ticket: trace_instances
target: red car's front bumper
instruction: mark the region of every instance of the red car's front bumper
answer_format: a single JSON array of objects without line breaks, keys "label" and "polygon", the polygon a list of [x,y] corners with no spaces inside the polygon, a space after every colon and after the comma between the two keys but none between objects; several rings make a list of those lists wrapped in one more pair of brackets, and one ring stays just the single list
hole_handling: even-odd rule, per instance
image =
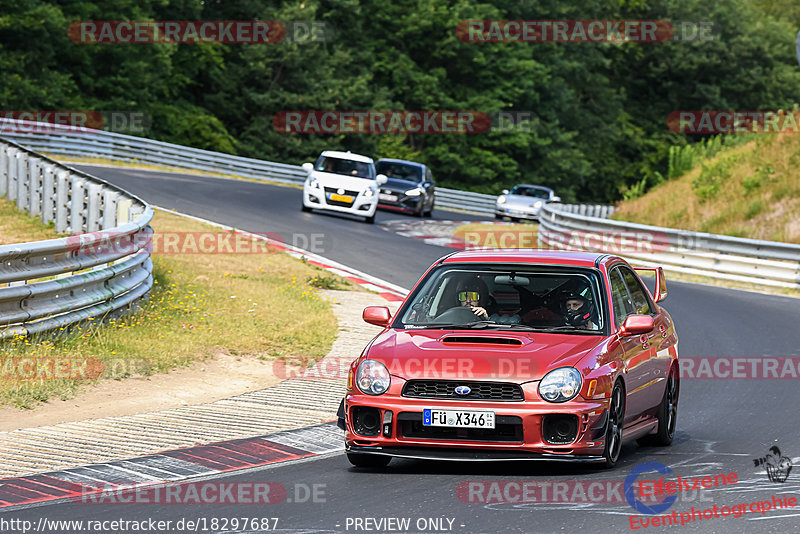
[{"label": "red car's front bumper", "polygon": [[[340,417],[344,416],[346,451],[353,453],[388,455],[398,457],[449,460],[544,460],[603,461],[607,415],[608,399],[586,401],[580,397],[562,404],[549,403],[540,399],[519,401],[468,401],[410,398],[394,395],[371,396],[351,393],[345,397]],[[474,411],[491,411],[495,413],[496,429],[483,431],[422,426],[422,413],[425,408]],[[574,438],[568,443],[553,443],[546,440],[544,428],[545,416],[575,416],[577,424]],[[381,426],[376,436],[357,433],[355,422],[356,410],[363,407],[379,409]]]}]

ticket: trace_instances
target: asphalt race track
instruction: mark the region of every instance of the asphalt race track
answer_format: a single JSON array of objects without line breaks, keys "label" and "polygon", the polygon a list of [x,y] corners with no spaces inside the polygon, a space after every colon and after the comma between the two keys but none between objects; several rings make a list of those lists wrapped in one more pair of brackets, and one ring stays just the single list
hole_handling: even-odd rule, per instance
[{"label": "asphalt race track", "polygon": [[[450,532],[630,532],[630,515],[638,515],[627,502],[595,502],[572,491],[598,481],[605,483],[624,480],[635,466],[644,462],[660,462],[673,470],[668,479],[735,472],[739,482],[719,489],[684,491],[664,514],[727,507],[772,499],[773,494],[800,497],[800,393],[796,379],[683,379],[681,386],[677,434],[673,446],[663,449],[627,445],[615,470],[547,463],[500,463],[478,464],[394,460],[385,471],[354,470],[341,453],[224,475],[225,482],[281,482],[289,491],[289,499],[298,500],[293,489],[318,486],[318,499],[267,505],[91,505],[56,503],[0,514],[0,518],[51,519],[156,519],[177,521],[182,518],[278,517],[277,530],[289,532],[392,532],[403,531]],[[255,232],[326,233],[326,257],[408,288],[436,258],[453,251],[392,234],[351,217],[300,212],[300,190],[242,181],[94,166],[84,169],[138,195],[150,203]],[[678,327],[680,358],[719,357],[800,357],[795,335],[800,331],[800,303],[797,299],[669,281],[669,295],[665,303]],[[682,526],[640,526],[639,531],[657,532],[679,528],[693,532],[798,532],[800,506],[763,514],[756,510],[737,517],[693,519]],[[463,489],[467,482],[495,483],[540,483],[540,488],[568,482],[568,502],[471,502]],[[754,461],[775,445],[796,465],[785,482],[772,482]],[[470,220],[479,218],[437,210],[434,217]],[[409,216],[379,211],[376,223]],[[509,489],[506,500],[522,499],[515,485],[494,485]],[[390,518],[410,518],[409,527],[386,521]],[[664,475],[649,474],[643,478],[656,479]],[[490,496],[492,484],[482,486]],[[252,528],[225,531],[252,532]]]}]

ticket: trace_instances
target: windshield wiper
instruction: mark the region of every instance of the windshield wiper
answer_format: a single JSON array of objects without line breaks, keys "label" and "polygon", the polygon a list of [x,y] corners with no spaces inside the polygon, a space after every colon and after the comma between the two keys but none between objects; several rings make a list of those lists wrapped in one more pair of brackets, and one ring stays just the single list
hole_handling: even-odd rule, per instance
[{"label": "windshield wiper", "polygon": [[541,327],[528,327],[532,330],[543,332],[564,331],[569,331],[573,333],[600,333],[602,330],[584,329],[577,328],[569,325],[561,325],[563,326]]},{"label": "windshield wiper", "polygon": [[535,330],[535,328],[524,324],[507,324],[494,322],[494,321],[483,320],[474,322],[457,324],[455,323],[427,323],[423,325],[419,324],[411,324],[406,326],[433,328],[450,329],[484,329],[492,327],[513,329],[530,330]]},{"label": "windshield wiper", "polygon": [[496,324],[486,320],[473,322],[465,323],[428,323],[421,325],[417,324],[411,326],[419,326],[435,328],[442,328],[471,329],[481,329]]}]

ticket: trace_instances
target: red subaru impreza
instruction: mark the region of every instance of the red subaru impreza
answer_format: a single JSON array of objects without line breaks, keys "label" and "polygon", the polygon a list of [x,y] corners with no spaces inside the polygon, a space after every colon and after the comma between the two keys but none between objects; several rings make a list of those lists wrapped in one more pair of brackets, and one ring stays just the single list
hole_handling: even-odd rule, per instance
[{"label": "red subaru impreza", "polygon": [[385,328],[350,366],[346,395],[339,409],[339,426],[344,429],[347,457],[355,467],[383,467],[394,457],[448,460],[554,460],[602,463],[609,468],[617,463],[623,442],[634,439],[657,445],[670,445],[675,431],[679,387],[677,336],[671,316],[658,304],[667,294],[662,268],[650,269],[656,275],[654,296],[626,260],[607,254],[516,250],[460,252],[444,257],[432,265],[392,317],[387,307],[366,307],[363,320]]}]

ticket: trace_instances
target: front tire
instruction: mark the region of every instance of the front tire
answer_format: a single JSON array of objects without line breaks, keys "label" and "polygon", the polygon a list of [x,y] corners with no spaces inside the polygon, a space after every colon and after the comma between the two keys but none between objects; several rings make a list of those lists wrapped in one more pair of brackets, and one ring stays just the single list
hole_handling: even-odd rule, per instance
[{"label": "front tire", "polygon": [[301,208],[302,212],[310,212],[312,211],[310,207],[306,206],[305,201],[301,202]]},{"label": "front tire", "polygon": [[435,197],[434,197],[430,199],[432,200],[431,201],[429,209],[425,212],[425,216],[430,217],[431,217],[434,209],[435,199]]},{"label": "front tire", "polygon": [[658,425],[658,433],[649,435],[637,440],[640,445],[668,446],[672,443],[675,433],[677,414],[677,408],[679,392],[679,381],[677,378],[674,368],[669,375],[662,400],[657,413]]},{"label": "front tire", "polygon": [[386,467],[391,461],[391,456],[374,455],[368,454],[346,453],[348,461],[354,466],[364,468],[379,468]]},{"label": "front tire", "polygon": [[612,391],[605,441],[605,448],[603,454],[604,460],[603,467],[608,468],[613,468],[619,459],[621,453],[622,443],[622,431],[624,422],[625,402],[624,390],[621,383],[617,380]]},{"label": "front tire", "polygon": [[370,224],[374,224],[375,220],[375,214],[371,215],[373,216],[365,217],[365,223]]}]

